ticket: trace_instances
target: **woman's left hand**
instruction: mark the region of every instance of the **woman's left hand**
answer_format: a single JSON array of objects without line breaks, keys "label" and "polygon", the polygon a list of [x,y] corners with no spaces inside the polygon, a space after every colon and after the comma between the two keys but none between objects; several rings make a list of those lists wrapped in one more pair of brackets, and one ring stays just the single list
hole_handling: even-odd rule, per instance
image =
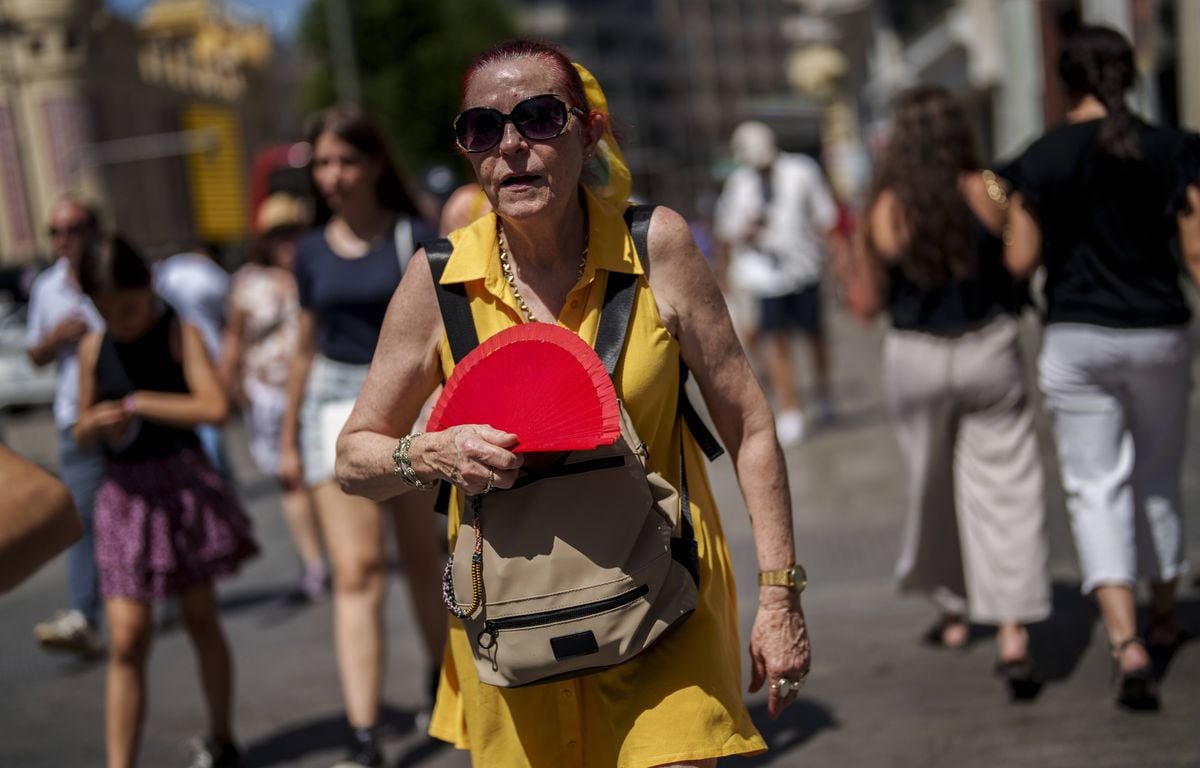
[{"label": "woman's left hand", "polygon": [[[787,597],[761,601],[750,636],[749,651],[752,664],[752,679],[748,692],[755,693],[765,683],[769,684],[768,715],[775,720],[795,699],[808,674],[811,662],[811,650],[799,594],[790,591]],[[781,679],[787,681],[783,687],[778,684]],[[800,683],[792,687],[791,682]]]}]

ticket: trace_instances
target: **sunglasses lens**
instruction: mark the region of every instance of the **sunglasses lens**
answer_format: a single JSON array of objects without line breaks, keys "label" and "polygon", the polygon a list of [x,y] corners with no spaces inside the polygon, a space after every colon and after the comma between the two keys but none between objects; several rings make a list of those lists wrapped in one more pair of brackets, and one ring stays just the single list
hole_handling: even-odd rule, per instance
[{"label": "sunglasses lens", "polygon": [[504,124],[503,117],[494,110],[486,108],[474,108],[464,111],[455,122],[456,136],[459,144],[469,152],[481,152],[491,148],[499,142],[503,134]]},{"label": "sunglasses lens", "polygon": [[565,128],[567,111],[565,105],[554,96],[547,95],[532,98],[522,102],[514,108],[511,117],[514,123],[525,137],[532,140],[546,140],[559,136]]}]

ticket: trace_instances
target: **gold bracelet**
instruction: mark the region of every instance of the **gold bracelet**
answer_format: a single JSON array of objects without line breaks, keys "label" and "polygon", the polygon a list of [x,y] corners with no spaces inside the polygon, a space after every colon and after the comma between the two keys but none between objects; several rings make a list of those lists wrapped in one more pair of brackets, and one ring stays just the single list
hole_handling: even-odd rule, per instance
[{"label": "gold bracelet", "polygon": [[423,483],[418,477],[410,462],[409,451],[413,440],[422,433],[416,432],[400,438],[397,445],[391,456],[393,463],[393,471],[404,481],[418,490],[432,490],[432,484]]}]

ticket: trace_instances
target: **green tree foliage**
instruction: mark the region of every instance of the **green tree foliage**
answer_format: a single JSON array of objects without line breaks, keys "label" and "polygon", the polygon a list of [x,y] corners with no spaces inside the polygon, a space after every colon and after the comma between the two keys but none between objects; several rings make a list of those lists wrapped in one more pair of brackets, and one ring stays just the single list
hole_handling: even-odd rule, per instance
[{"label": "green tree foliage", "polygon": [[[398,161],[410,172],[438,163],[456,166],[451,124],[459,109],[461,77],[471,60],[493,43],[516,35],[511,17],[497,0],[347,0],[353,31],[363,103],[390,135]],[[301,23],[299,38],[301,46],[314,64],[301,89],[302,106],[307,110],[318,110],[337,101],[325,0],[311,0]]]}]

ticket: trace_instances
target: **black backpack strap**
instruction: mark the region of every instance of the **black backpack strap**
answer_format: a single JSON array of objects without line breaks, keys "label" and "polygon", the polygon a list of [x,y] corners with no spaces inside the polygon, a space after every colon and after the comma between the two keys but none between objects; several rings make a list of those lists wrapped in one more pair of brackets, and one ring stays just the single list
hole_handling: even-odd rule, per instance
[{"label": "black backpack strap", "polygon": [[[685,423],[708,459],[714,461],[724,454],[724,450],[691,402],[686,391],[686,384],[689,374],[687,367],[681,360],[678,406]],[[650,269],[650,261],[648,255],[648,230],[655,206],[643,206],[631,205],[626,210],[624,217],[631,234],[644,273],[648,276]],[[634,290],[636,286],[636,276],[629,275],[630,280],[628,303],[620,332],[622,344],[628,323],[628,315],[631,310]],[[618,273],[610,273],[605,306],[607,310],[609,297],[614,292],[613,279]],[[597,340],[597,352],[600,353],[606,317],[602,312],[601,321],[601,331]],[[615,358],[610,368],[608,358],[601,355],[611,376],[615,366]],[[619,358],[619,347],[615,356]],[[625,290],[623,286],[615,290]]]},{"label": "black backpack strap", "polygon": [[[465,288],[462,284],[442,285],[440,281],[454,248],[448,239],[442,238],[421,245],[426,252],[444,326],[456,364],[479,344]],[[442,514],[448,514],[450,502],[451,484],[443,482],[439,484],[438,493],[434,505],[434,512]]]},{"label": "black backpack strap", "polygon": [[455,363],[459,362],[472,350],[479,345],[479,341],[470,309],[465,284],[442,285],[440,281],[454,248],[448,239],[442,238],[422,245],[427,255],[438,300],[443,323]]}]

